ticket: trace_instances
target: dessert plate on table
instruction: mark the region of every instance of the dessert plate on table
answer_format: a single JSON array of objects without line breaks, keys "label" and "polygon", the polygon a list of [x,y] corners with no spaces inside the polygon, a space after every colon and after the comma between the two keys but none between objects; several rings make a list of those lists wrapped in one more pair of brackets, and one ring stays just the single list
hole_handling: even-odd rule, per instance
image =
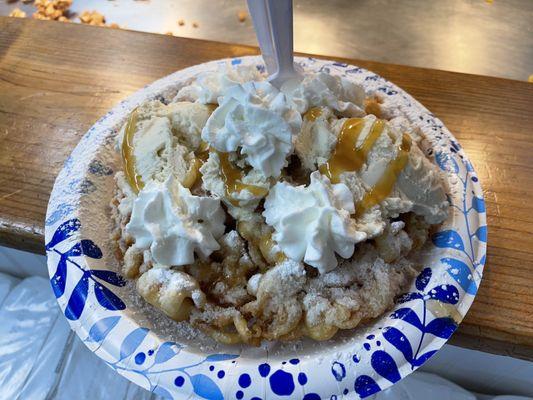
[{"label": "dessert plate on table", "polygon": [[325,342],[302,341],[282,343],[266,343],[259,347],[220,345],[183,327],[177,329],[167,317],[146,307],[120,275],[110,236],[113,227],[109,205],[115,191],[114,172],[122,167],[114,148],[117,131],[134,108],[148,99],[171,99],[178,89],[200,72],[215,70],[222,64],[251,64],[264,69],[261,57],[244,57],[230,60],[219,60],[191,67],[167,76],[140,90],[111,110],[88,131],[66,161],[54,185],[47,211],[45,236],[51,284],[59,304],[72,328],[91,351],[101,358],[113,369],[135,383],[157,394],[174,399],[200,398],[211,399],[269,399],[284,398],[323,399],[364,398],[385,389],[413,372],[440,349],[457,328],[473,301],[480,283],[486,256],[487,227],[484,201],[480,184],[470,161],[454,137],[436,117],[402,89],[371,72],[352,65],[310,58],[296,58],[305,71],[340,75],[363,85],[366,91],[380,91],[396,104],[409,119],[420,127],[429,143],[427,154],[443,171],[449,185],[450,216],[431,236],[431,248],[424,256],[422,270],[405,293],[397,298],[395,307],[361,328],[344,332]]}]

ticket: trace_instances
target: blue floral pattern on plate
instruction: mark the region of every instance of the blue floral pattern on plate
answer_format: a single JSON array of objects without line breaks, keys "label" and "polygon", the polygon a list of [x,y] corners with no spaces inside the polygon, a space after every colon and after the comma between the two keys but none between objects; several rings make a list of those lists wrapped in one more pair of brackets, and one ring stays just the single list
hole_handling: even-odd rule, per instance
[{"label": "blue floral pattern on plate", "polygon": [[176,72],[142,89],[110,111],[90,129],[67,160],[55,183],[47,213],[45,235],[51,286],[68,321],[87,346],[113,369],[148,390],[167,398],[182,399],[193,397],[204,399],[250,399],[301,398],[307,400],[367,397],[394,384],[427,361],[451,336],[471,305],[480,283],[486,256],[487,231],[484,199],[477,176],[469,160],[453,136],[437,118],[403,90],[373,73],[353,65],[310,58],[296,58],[304,70],[340,75],[364,85],[367,91],[380,93],[396,103],[412,124],[418,125],[431,144],[430,153],[449,180],[452,213],[449,218],[431,238],[433,246],[430,256],[408,292],[399,297],[393,310],[372,323],[364,333],[357,331],[347,340],[327,342],[317,349],[304,343],[298,350],[273,352],[263,348],[234,347],[227,351],[207,353],[190,344],[169,341],[154,331],[138,323],[124,295],[126,283],[117,271],[110,239],[111,227],[101,222],[109,220],[109,202],[113,195],[113,172],[117,168],[112,149],[117,128],[135,106],[148,99],[165,97],[161,94],[174,89],[201,72],[215,69],[221,64],[251,64],[264,71],[260,57],[243,57],[238,59],[214,61]]}]

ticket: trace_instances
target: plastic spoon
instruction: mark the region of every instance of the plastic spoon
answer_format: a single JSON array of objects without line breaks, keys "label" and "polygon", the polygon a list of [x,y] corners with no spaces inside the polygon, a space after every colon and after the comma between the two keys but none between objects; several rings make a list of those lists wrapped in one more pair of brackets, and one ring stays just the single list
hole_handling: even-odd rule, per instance
[{"label": "plastic spoon", "polygon": [[293,13],[292,0],[248,0],[248,6],[253,22],[257,37],[269,76],[269,81],[275,86],[279,88],[284,82],[293,77],[297,76],[294,66],[293,49]]}]

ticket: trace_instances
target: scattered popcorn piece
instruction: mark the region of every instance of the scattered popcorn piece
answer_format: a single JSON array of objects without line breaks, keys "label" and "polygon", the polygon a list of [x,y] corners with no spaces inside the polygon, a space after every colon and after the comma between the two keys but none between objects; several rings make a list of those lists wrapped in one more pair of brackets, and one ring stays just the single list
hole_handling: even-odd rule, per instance
[{"label": "scattered popcorn piece", "polygon": [[20,9],[18,8],[16,8],[12,10],[9,15],[11,17],[24,18],[26,17],[26,13]]},{"label": "scattered popcorn piece", "polygon": [[168,31],[164,33],[166,34],[164,35],[168,35],[173,36],[173,32],[172,31]]},{"label": "scattered popcorn piece", "polygon": [[72,0],[35,0],[34,5],[38,10],[33,14],[33,19],[50,20],[67,21],[68,17],[69,9],[72,4]]},{"label": "scattered popcorn piece", "polygon": [[177,23],[178,23],[179,26],[184,26],[185,24],[185,20],[183,19],[179,19]]},{"label": "scattered popcorn piece", "polygon": [[198,22],[193,22],[192,25],[193,28],[198,28],[199,26]]},{"label": "scattered popcorn piece", "polygon": [[97,11],[93,10],[94,11],[83,11],[78,17],[81,23],[96,26],[107,26],[114,29],[119,29],[121,28],[119,24],[115,23],[106,24],[106,20],[104,15]]},{"label": "scattered popcorn piece", "polygon": [[105,18],[102,14],[98,12],[93,10],[94,11],[84,11],[79,17],[81,23],[98,26],[105,26]]},{"label": "scattered popcorn piece", "polygon": [[240,23],[245,22],[245,19],[246,21],[248,15],[246,11],[242,10],[240,10],[237,14]]}]

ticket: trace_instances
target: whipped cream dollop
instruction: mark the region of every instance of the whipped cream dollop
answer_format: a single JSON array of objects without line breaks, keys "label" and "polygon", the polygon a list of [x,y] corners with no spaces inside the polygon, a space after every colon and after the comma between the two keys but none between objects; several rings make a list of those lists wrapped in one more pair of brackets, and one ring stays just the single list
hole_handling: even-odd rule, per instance
[{"label": "whipped cream dollop", "polygon": [[321,73],[305,75],[303,80],[297,79],[293,79],[286,82],[282,85],[281,91],[284,92],[294,108],[301,114],[303,114],[313,107],[327,106],[337,111],[342,115],[348,117],[357,117],[365,115],[364,106],[365,93],[363,87],[352,82],[342,77],[320,72]]},{"label": "whipped cream dollop", "polygon": [[274,227],[275,231],[273,237],[286,255],[290,258],[297,261],[303,261],[316,268],[322,273],[333,270],[337,265],[336,253],[345,259],[351,257],[356,243],[366,239],[366,234],[356,231],[355,222],[349,215],[355,212],[355,208],[352,194],[345,184],[331,184],[328,178],[316,171],[311,174],[309,186],[293,186],[286,182],[280,182],[273,186],[265,201],[263,215],[266,219],[266,223]]},{"label": "whipped cream dollop", "polygon": [[267,81],[253,82],[237,85],[226,90],[219,106],[209,118],[202,132],[202,139],[208,142],[214,148],[223,152],[240,151],[252,167],[262,172],[265,177],[277,177],[286,163],[286,159],[293,149],[292,136],[297,134],[300,130],[302,121],[301,116],[298,112],[290,107],[285,95]]},{"label": "whipped cream dollop", "polygon": [[153,181],[146,185],[139,193],[134,202],[130,221],[126,226],[126,232],[135,239],[135,246],[143,250],[151,249],[153,259],[156,263],[168,266],[177,266],[190,264],[194,262],[194,253],[206,257],[220,248],[217,239],[221,237],[225,229],[224,223],[225,215],[218,199],[191,195],[190,191],[175,181],[174,177],[170,176],[164,183]]},{"label": "whipped cream dollop", "polygon": [[263,79],[263,77],[256,67],[251,65],[239,65],[235,66],[225,65],[214,71],[207,71],[199,74],[191,84],[180,89],[175,97],[174,101],[195,101],[204,104],[215,104],[219,103],[219,97],[223,96],[226,90],[233,86],[250,81],[257,81]]}]

